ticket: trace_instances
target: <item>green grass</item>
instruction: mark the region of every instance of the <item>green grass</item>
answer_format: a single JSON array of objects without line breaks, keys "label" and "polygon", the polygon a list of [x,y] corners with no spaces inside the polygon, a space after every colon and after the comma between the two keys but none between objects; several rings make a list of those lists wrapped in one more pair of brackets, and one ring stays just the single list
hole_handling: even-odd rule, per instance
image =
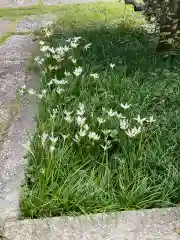
[{"label": "green grass", "polygon": [[[50,6],[41,4],[40,4],[33,6],[13,8],[9,8],[3,9],[5,8],[0,8],[0,17],[4,18],[7,17],[12,17],[10,18],[16,17],[29,15],[44,14],[48,13],[57,14],[60,16],[60,19],[64,18],[68,21],[67,14],[74,20],[80,17],[74,15],[77,13],[77,10],[80,15],[83,15],[88,11],[88,15],[87,16],[88,18],[100,11],[100,12],[104,11],[104,9],[108,5],[102,2],[96,2],[98,3],[77,4],[71,4],[65,5],[67,4],[61,5],[62,4]],[[124,10],[124,7],[121,3],[121,9],[119,9],[120,3],[113,2],[108,6],[109,12],[109,16],[110,14],[112,19],[113,17],[111,14],[112,11],[116,12],[119,10],[119,11]],[[89,10],[93,10],[90,12]]]},{"label": "green grass", "polygon": [[[69,59],[65,58],[60,69],[46,72],[41,78],[41,89],[47,89],[46,97],[38,103],[39,111],[37,118],[37,130],[32,138],[30,148],[27,155],[28,165],[26,176],[27,181],[23,188],[21,200],[21,207],[22,217],[29,217],[33,218],[49,216],[66,215],[73,215],[102,212],[159,207],[174,206],[179,203],[180,195],[180,164],[179,160],[180,154],[179,144],[180,140],[180,111],[179,107],[180,101],[180,77],[179,59],[166,59],[154,54],[155,47],[151,37],[144,32],[140,26],[142,19],[139,15],[134,15],[135,19],[131,19],[132,12],[128,8],[124,15],[123,5],[111,4],[106,3],[99,9],[96,4],[75,6],[74,15],[59,15],[60,20],[55,27],[55,33],[49,40],[45,40],[50,45],[55,47],[65,44],[65,39],[71,36],[82,36],[80,47],[72,52],[77,61],[76,66],[83,66],[83,76],[75,77],[70,76],[64,93],[58,95],[56,91],[57,86],[54,84],[49,87],[46,86],[52,78],[62,79],[65,70],[70,71],[75,68]],[[139,113],[141,117],[155,116],[156,122],[152,124],[145,123],[141,133],[134,138],[129,138],[125,132],[119,127],[119,122],[116,117],[109,117],[102,112],[102,107],[116,111],[128,117],[131,126],[137,125],[134,119]],[[76,115],[79,102],[84,102],[86,122],[92,130],[100,136],[100,140],[92,142],[86,135],[78,144],[73,140],[79,128],[75,120],[69,125],[64,118],[64,110],[73,111],[72,116]],[[47,138],[43,148],[41,138],[43,132],[58,137],[54,152],[50,152],[51,140]],[[101,145],[106,144],[101,129],[113,129],[108,138],[111,146],[107,151],[103,151]],[[44,69],[51,65],[61,65],[51,58],[47,58],[44,64]],[[132,105],[128,110],[121,109],[120,104],[126,102]],[[107,122],[99,125],[96,118],[103,115]],[[83,45],[90,42],[92,46],[87,51],[83,50]],[[96,72],[100,75],[98,79],[94,79],[88,75]],[[71,134],[64,142],[61,134]],[[54,119],[51,112],[57,107],[57,112]],[[116,64],[114,68],[110,68],[109,63]]]},{"label": "green grass", "polygon": [[[125,9],[124,5],[114,2],[107,6],[106,4],[102,2],[82,4],[55,5],[53,6],[44,5],[42,1],[39,1],[39,4],[33,6],[13,8],[0,8],[0,19],[11,19],[12,23],[16,23],[20,21],[24,17],[29,15],[33,15],[54,14],[59,16],[61,27],[64,26],[67,28],[75,27],[75,23],[79,27],[85,26],[86,23],[90,24],[100,22],[115,20],[119,18],[120,12],[124,13]],[[13,30],[9,32],[0,38],[0,44],[5,43],[3,42],[13,34],[22,35],[27,33],[17,33],[14,28]],[[130,6],[128,6],[127,9],[130,9]]]}]

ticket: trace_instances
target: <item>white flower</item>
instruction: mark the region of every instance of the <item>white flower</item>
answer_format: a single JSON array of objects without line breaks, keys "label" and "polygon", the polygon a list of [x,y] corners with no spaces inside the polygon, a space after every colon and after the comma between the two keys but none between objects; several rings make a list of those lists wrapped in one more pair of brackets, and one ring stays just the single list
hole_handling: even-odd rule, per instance
[{"label": "white flower", "polygon": [[126,130],[128,127],[128,120],[124,119],[120,119],[120,127],[121,129]]},{"label": "white flower", "polygon": [[26,92],[27,88],[26,89],[26,85],[23,85],[19,90],[19,94],[22,95]]},{"label": "white flower", "polygon": [[52,54],[55,54],[56,50],[54,47],[50,47],[49,50]]},{"label": "white flower", "polygon": [[38,56],[37,55],[34,59],[34,61],[39,62],[40,61],[40,57]]},{"label": "white flower", "polygon": [[78,125],[81,126],[83,126],[85,124],[86,118],[80,117],[82,116],[77,116],[76,120]]},{"label": "white flower", "polygon": [[49,110],[50,114],[50,117],[53,121],[55,119],[58,112],[58,110],[57,109],[53,109],[52,112],[52,114]]},{"label": "white flower", "polygon": [[54,70],[55,68],[55,66],[49,65],[48,68],[50,71]]},{"label": "white flower", "polygon": [[62,56],[64,56],[65,52],[64,48],[60,46],[61,47],[56,48],[55,52]]},{"label": "white flower", "polygon": [[72,38],[69,38],[65,40],[66,42],[70,43],[72,40]]},{"label": "white flower", "polygon": [[68,52],[70,49],[66,44],[63,48],[64,52]]},{"label": "white flower", "polygon": [[44,59],[37,56],[37,57],[34,58],[34,61],[40,65],[42,65],[42,64],[44,61]]},{"label": "white flower", "polygon": [[66,71],[65,70],[64,74],[66,77],[71,76],[71,73]]},{"label": "white flower", "polygon": [[56,108],[55,107],[52,111],[54,115],[55,113],[55,116],[58,112],[58,109]]},{"label": "white flower", "polygon": [[40,58],[39,62],[37,62],[41,65],[44,63],[45,59],[44,58]]},{"label": "white flower", "polygon": [[147,121],[145,122],[152,123],[156,121],[153,116],[150,116],[150,118],[145,120]]},{"label": "white flower", "polygon": [[82,67],[78,66],[80,67],[75,68],[74,72],[73,72],[75,76],[80,76],[83,70]]},{"label": "white flower", "polygon": [[88,131],[89,130],[89,126],[86,124],[84,125],[83,126],[84,130]]},{"label": "white flower", "polygon": [[113,117],[118,115],[117,111],[114,111],[111,109],[107,112],[110,117]]},{"label": "white flower", "polygon": [[47,89],[42,89],[42,94],[45,95],[46,95],[47,91]]},{"label": "white flower", "polygon": [[98,73],[94,73],[90,74],[90,77],[93,77],[94,79],[98,79],[99,77]]},{"label": "white flower", "polygon": [[78,47],[78,43],[73,41],[71,41],[70,46],[73,48],[77,48]]},{"label": "white flower", "polygon": [[69,134],[65,135],[61,134],[61,136],[62,136],[64,141],[66,141],[66,140],[70,135]]},{"label": "white flower", "polygon": [[48,58],[52,55],[49,53],[45,53],[45,57]]},{"label": "white flower", "polygon": [[41,94],[38,95],[38,98],[41,99],[46,96],[47,90],[45,89],[43,89],[41,93]]},{"label": "white flower", "polygon": [[44,28],[45,34],[46,37],[50,37],[53,33],[51,30],[45,29]]},{"label": "white flower", "polygon": [[21,89],[25,89],[24,90],[26,89],[26,85],[24,85],[26,84],[22,85]]},{"label": "white flower", "polygon": [[53,145],[50,146],[50,151],[51,153],[54,152],[55,148],[55,146]]},{"label": "white flower", "polygon": [[40,46],[41,45],[44,45],[45,43],[45,42],[41,40],[42,41],[39,41]]},{"label": "white flower", "polygon": [[109,140],[105,139],[105,142],[107,146],[111,145],[111,140]]},{"label": "white flower", "polygon": [[65,110],[63,111],[65,115],[72,115],[73,112],[71,111],[72,112]]},{"label": "white flower", "polygon": [[131,104],[125,103],[126,104],[121,103],[120,105],[123,109],[127,110],[126,109],[130,108]]},{"label": "white flower", "polygon": [[48,134],[44,132],[41,137],[41,141],[43,148],[45,145],[45,143],[47,139],[48,135]]},{"label": "white flower", "polygon": [[35,95],[36,93],[34,89],[29,89],[28,92],[30,95]]},{"label": "white flower", "polygon": [[87,133],[88,132],[84,129],[83,131],[82,127],[79,132],[79,136],[82,137],[84,137]]},{"label": "white flower", "polygon": [[135,127],[131,129],[128,129],[126,132],[126,133],[129,137],[133,138],[134,137],[140,133],[141,133],[141,127],[137,127],[139,128]]},{"label": "white flower", "polygon": [[85,45],[84,48],[86,51],[89,47],[90,49],[90,46],[93,44],[91,43],[89,43]]},{"label": "white flower", "polygon": [[92,139],[96,141],[100,139],[100,136],[94,132],[89,132],[88,136],[90,140],[91,139]]},{"label": "white flower", "polygon": [[75,64],[77,61],[74,57],[70,56],[68,59],[70,60]]},{"label": "white flower", "polygon": [[21,145],[25,148],[23,149],[26,149],[27,151],[31,151],[30,145],[31,145],[30,141],[26,141],[26,143]]},{"label": "white flower", "polygon": [[73,40],[75,42],[79,41],[82,37],[80,36],[78,37],[74,37]]},{"label": "white flower", "polygon": [[75,64],[77,61],[75,58],[71,58],[71,61]]},{"label": "white flower", "polygon": [[78,143],[80,142],[80,137],[76,134],[74,139],[73,140]]},{"label": "white flower", "polygon": [[54,145],[57,143],[58,139],[58,137],[54,137],[52,133],[51,137],[49,137],[50,140],[53,146]]},{"label": "white flower", "polygon": [[132,118],[135,120],[141,125],[143,125],[143,122],[147,119],[145,118],[141,118],[139,114],[137,117],[138,118]]},{"label": "white flower", "polygon": [[69,115],[68,115],[63,118],[69,123],[71,123],[73,121],[71,116]]},{"label": "white flower", "polygon": [[69,82],[63,79],[61,80],[57,80],[56,78],[51,80],[57,85],[63,85],[68,83]]},{"label": "white flower", "polygon": [[53,82],[52,80],[50,81],[49,82],[47,85],[50,86],[54,83]]},{"label": "white flower", "polygon": [[115,67],[115,64],[111,64],[113,63],[109,64],[112,69]]},{"label": "white flower", "polygon": [[64,110],[65,117],[63,118],[69,123],[73,122],[72,121],[72,117],[71,116],[72,112],[71,112]]},{"label": "white flower", "polygon": [[41,100],[42,100],[44,96],[42,94],[38,94],[38,98]]},{"label": "white flower", "polygon": [[62,62],[64,59],[61,55],[55,54],[54,53],[53,58],[58,62]]},{"label": "white flower", "polygon": [[65,91],[63,88],[57,87],[56,91],[59,95]]},{"label": "white flower", "polygon": [[85,112],[85,107],[83,103],[79,103],[79,105],[77,111],[77,115],[78,115],[82,116]]},{"label": "white flower", "polygon": [[111,148],[112,145],[100,145],[103,149],[105,153],[109,148]]},{"label": "white flower", "polygon": [[50,48],[48,47],[50,46],[44,45],[39,49],[43,52],[49,51]]},{"label": "white flower", "polygon": [[102,124],[106,122],[106,120],[101,117],[97,117],[97,119],[100,125],[101,124]]},{"label": "white flower", "polygon": [[127,118],[120,113],[117,115],[118,119],[124,119]]}]

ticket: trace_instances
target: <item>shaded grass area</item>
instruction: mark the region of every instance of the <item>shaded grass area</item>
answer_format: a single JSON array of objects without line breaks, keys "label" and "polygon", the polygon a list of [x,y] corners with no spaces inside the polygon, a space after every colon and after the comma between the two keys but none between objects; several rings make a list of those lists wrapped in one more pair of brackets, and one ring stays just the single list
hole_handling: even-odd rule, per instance
[{"label": "shaded grass area", "polygon": [[[92,13],[92,9],[86,9],[86,13],[80,11],[70,17],[64,18],[60,17],[60,26],[55,26],[55,33],[49,43],[50,45],[57,46],[64,44],[64,39],[73,36],[82,36],[84,43],[92,43],[92,47],[88,51],[84,51],[81,47],[73,53],[77,60],[76,66],[83,66],[83,77],[69,78],[69,84],[64,95],[57,95],[54,91],[55,86],[47,88],[47,83],[56,76],[60,80],[64,75],[64,70],[72,71],[72,64],[65,60],[60,70],[49,72],[41,78],[41,88],[49,90],[45,100],[39,103],[39,114],[37,118],[37,130],[31,142],[31,150],[28,156],[29,164],[26,177],[27,181],[24,187],[21,202],[22,217],[29,217],[33,218],[45,216],[54,216],[66,214],[71,215],[145,208],[174,206],[179,203],[180,193],[180,164],[179,160],[180,154],[179,144],[180,140],[180,111],[179,107],[180,101],[180,71],[178,63],[179,59],[166,59],[154,55],[153,51],[155,47],[150,36],[145,33],[140,26],[140,15],[132,15],[131,9],[127,11],[125,16],[121,11],[118,18],[119,9],[109,4],[105,4],[105,10],[101,13],[96,9],[97,16],[102,16],[102,20],[96,22],[96,14]],[[111,147],[108,152],[104,153],[98,141],[93,145],[87,139],[81,141],[79,145],[75,144],[72,139],[64,143],[61,134],[75,134],[77,127],[74,122],[70,127],[64,120],[63,110],[76,112],[79,102],[83,102],[86,108],[87,120],[91,129],[100,135],[102,129],[96,121],[97,117],[102,115],[102,107],[115,110],[127,115],[131,119],[139,114],[144,117],[153,115],[156,121],[152,126],[146,126],[142,133],[135,138],[129,138],[119,129],[116,120],[109,120],[102,128],[107,129],[118,129],[117,140],[111,140]],[[52,130],[55,137],[59,138],[54,152],[50,153],[50,141],[43,149],[41,139],[43,131],[51,135]],[[51,121],[50,112],[57,107],[58,112],[55,121]],[[130,110],[125,111],[121,108],[120,103],[132,103]],[[51,57],[44,65],[57,64]],[[88,75],[92,73],[98,73],[100,78],[94,79]],[[115,67],[111,69],[109,63],[114,63]],[[93,114],[93,118],[89,117]]]}]

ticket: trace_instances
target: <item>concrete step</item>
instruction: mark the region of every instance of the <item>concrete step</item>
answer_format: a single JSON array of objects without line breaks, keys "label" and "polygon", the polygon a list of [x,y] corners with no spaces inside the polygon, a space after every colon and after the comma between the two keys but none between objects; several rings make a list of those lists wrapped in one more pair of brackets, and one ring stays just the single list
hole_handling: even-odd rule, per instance
[{"label": "concrete step", "polygon": [[4,236],[9,239],[18,240],[34,240],[38,239],[47,240],[179,240],[180,238],[176,230],[180,225],[180,208],[171,208],[167,209],[157,209],[137,211],[118,212],[106,214],[99,214],[76,217],[60,217],[43,219],[33,220],[24,220],[5,224]]}]

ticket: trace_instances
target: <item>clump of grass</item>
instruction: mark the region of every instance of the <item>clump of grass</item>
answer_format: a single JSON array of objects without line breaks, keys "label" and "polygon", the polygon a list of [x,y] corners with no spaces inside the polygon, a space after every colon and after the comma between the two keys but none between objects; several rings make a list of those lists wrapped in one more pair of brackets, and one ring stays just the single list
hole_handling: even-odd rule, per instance
[{"label": "clump of grass", "polygon": [[32,95],[36,95],[39,102],[39,113],[37,117],[37,132],[25,146],[29,163],[26,176],[27,180],[22,193],[21,206],[22,216],[34,218],[45,216],[54,216],[66,214],[72,215],[110,211],[170,206],[174,205],[179,202],[180,190],[179,172],[180,168],[178,142],[179,144],[179,118],[180,112],[178,108],[179,102],[179,76],[180,70],[177,63],[153,55],[151,41],[140,27],[133,26],[133,22],[127,19],[108,25],[104,25],[94,28],[77,30],[75,27],[73,32],[55,33],[48,29],[44,29],[44,37],[38,40],[42,56],[34,58],[41,72],[41,87],[40,92],[24,87],[19,92],[23,93],[27,91]]}]

